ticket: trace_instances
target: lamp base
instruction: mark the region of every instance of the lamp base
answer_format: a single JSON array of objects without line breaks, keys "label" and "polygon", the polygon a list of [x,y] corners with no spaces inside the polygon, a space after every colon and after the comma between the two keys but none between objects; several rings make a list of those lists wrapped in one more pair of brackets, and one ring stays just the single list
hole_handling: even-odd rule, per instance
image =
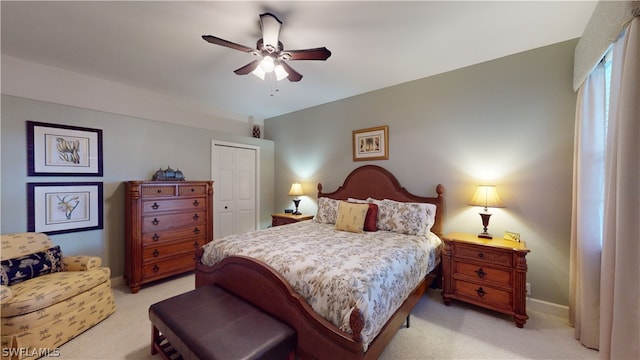
[{"label": "lamp base", "polygon": [[294,199],[293,201],[295,205],[296,208],[294,212],[293,211],[293,215],[301,215],[301,212],[299,212],[298,208],[300,201],[300,199]]},{"label": "lamp base", "polygon": [[492,239],[493,237],[492,235],[487,232],[489,223],[489,220],[492,214],[487,212],[486,213],[486,208],[484,213],[478,213],[481,217],[483,225],[483,232],[479,234],[478,233],[478,238]]}]

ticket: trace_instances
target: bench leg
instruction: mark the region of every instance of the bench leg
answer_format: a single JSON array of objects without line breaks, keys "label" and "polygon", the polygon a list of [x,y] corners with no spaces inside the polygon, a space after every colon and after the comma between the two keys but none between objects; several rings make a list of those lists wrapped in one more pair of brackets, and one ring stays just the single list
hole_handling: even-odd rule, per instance
[{"label": "bench leg", "polygon": [[159,330],[154,326],[156,325],[151,324],[152,328],[151,349],[151,355],[154,355],[158,353],[158,351],[155,344],[159,344],[160,340],[160,334]]}]

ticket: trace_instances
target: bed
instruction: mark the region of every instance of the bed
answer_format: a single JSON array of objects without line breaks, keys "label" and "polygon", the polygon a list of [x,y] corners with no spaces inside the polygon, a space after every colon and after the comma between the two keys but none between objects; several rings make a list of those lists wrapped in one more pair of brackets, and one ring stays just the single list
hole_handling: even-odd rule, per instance
[{"label": "bed", "polygon": [[[196,252],[196,287],[214,283],[237,295],[294,328],[298,336],[297,356],[304,359],[376,359],[408,317],[411,310],[434,280],[440,281],[440,244],[438,236],[442,236],[443,200],[444,187],[436,185],[436,197],[415,196],[404,189],[390,172],[379,166],[365,165],[354,170],[345,179],[343,185],[333,192],[323,192],[322,184],[318,184],[318,214],[314,220],[216,239]],[[387,213],[389,204],[403,208],[410,205],[427,211],[427,228],[421,214],[415,223],[422,230],[401,234],[394,230],[358,233],[337,230],[330,218],[337,210],[333,205],[344,204],[347,200],[351,203],[374,203]],[[381,259],[381,263],[367,263],[373,256]],[[388,223],[378,217],[378,225]],[[309,278],[311,272],[320,278]],[[337,298],[346,293],[347,299]],[[340,288],[348,285],[354,288]]]}]

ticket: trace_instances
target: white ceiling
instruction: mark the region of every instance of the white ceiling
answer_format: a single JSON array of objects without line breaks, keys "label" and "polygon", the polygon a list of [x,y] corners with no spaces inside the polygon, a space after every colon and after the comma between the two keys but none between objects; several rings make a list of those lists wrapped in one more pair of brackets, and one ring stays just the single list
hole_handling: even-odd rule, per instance
[{"label": "white ceiling", "polygon": [[[516,53],[579,37],[582,33],[596,5],[596,1],[469,1],[421,1],[399,2],[363,1],[286,1],[282,2],[260,1],[142,1],[2,2],[2,54],[8,55],[205,104],[226,111],[264,119]],[[208,34],[252,47],[260,37],[259,14],[272,11],[283,22],[280,37],[285,49],[302,49],[326,46],[333,54],[327,61],[293,61],[288,63],[305,77],[298,83],[263,81],[252,75],[238,76],[232,71],[254,60],[252,55],[205,42],[200,35]]]}]

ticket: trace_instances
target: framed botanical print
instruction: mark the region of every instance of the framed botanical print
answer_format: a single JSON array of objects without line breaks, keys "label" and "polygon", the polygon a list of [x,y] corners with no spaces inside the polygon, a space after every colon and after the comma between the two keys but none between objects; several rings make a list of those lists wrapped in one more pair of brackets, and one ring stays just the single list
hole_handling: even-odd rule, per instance
[{"label": "framed botanical print", "polygon": [[103,182],[82,182],[56,183],[27,183],[28,218],[27,227],[29,232],[42,232],[50,235],[81,231],[103,229]]},{"label": "framed botanical print", "polygon": [[72,126],[52,124],[39,122],[27,121],[27,142],[28,176],[103,176],[102,144],[102,130]]},{"label": "framed botanical print", "polygon": [[383,126],[357,130],[352,131],[353,141],[353,161],[382,160],[386,160],[389,158],[388,139],[388,126]]}]

